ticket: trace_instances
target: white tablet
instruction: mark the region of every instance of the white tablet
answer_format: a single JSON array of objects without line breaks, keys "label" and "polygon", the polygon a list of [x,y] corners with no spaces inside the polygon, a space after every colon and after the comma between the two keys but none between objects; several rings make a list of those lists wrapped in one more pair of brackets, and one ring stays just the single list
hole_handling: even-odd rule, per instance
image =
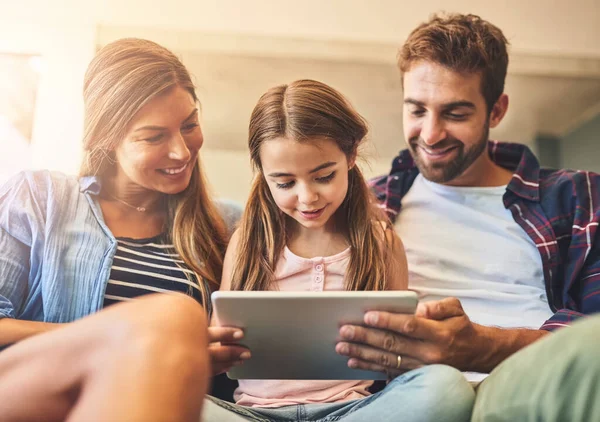
[{"label": "white tablet", "polygon": [[369,380],[386,379],[385,373],[353,369],[347,366],[348,358],[337,354],[335,348],[340,326],[345,323],[363,324],[364,312],[371,310],[377,310],[413,314],[418,301],[416,293],[411,291],[396,291],[358,292],[352,291],[308,292],[248,291],[218,291],[211,294],[217,323],[222,326],[241,327],[245,333],[241,343],[250,349],[252,357],[242,364],[231,369],[227,376],[233,379],[300,379]]}]

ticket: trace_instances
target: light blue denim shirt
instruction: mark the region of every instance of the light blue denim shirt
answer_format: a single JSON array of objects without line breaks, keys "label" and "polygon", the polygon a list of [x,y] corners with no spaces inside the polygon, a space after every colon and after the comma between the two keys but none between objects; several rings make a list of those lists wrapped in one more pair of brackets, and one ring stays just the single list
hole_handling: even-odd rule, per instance
[{"label": "light blue denim shirt", "polygon": [[[105,224],[97,198],[101,188],[99,181],[96,177],[77,178],[50,171],[22,172],[0,188],[0,318],[7,317],[28,320],[61,323],[70,322],[102,309],[105,291],[117,245],[116,239]],[[230,229],[239,218],[242,209],[233,203],[223,201],[218,204]]]}]

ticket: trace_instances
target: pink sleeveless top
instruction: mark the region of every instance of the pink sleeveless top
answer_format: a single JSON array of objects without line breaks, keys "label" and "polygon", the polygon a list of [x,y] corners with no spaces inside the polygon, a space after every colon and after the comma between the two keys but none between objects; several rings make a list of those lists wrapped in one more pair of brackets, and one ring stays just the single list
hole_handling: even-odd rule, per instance
[{"label": "pink sleeveless top", "polygon": [[[239,387],[235,390],[234,397],[237,404],[246,406],[259,407],[277,407],[289,405],[319,403],[332,403],[363,398],[371,394],[367,390],[373,381],[335,380],[239,380]],[[275,273],[277,289],[281,291],[308,291],[343,290],[345,273],[350,260],[350,252],[349,248],[338,254],[328,257],[302,258],[292,253],[286,246],[277,266]]]}]

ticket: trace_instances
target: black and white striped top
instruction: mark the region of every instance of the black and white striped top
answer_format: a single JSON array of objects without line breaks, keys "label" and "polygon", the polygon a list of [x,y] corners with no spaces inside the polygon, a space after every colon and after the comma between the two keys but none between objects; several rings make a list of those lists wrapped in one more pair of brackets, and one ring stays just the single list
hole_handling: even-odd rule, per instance
[{"label": "black and white striped top", "polygon": [[[189,269],[171,244],[163,234],[152,238],[143,239],[117,238],[118,244],[104,298],[104,307],[123,301],[129,300],[142,295],[158,292],[182,292],[195,298],[200,304],[204,305],[202,295],[195,274]],[[209,288],[208,284],[202,279],[205,289]],[[207,310],[210,315],[210,302]]]}]

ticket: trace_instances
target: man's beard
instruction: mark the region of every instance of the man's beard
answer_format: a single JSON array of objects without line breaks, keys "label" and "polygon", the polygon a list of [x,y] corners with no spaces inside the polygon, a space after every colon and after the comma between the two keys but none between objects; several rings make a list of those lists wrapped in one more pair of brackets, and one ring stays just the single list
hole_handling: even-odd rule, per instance
[{"label": "man's beard", "polygon": [[[486,149],[489,136],[489,122],[486,121],[480,140],[466,150],[464,143],[455,138],[446,138],[436,144],[432,147],[427,146],[421,138],[417,137],[411,138],[408,143],[409,149],[417,167],[423,176],[432,182],[442,184],[450,182],[465,172],[481,155]],[[441,150],[453,147],[456,147],[456,157],[449,162],[439,163],[428,163],[421,158],[422,151],[419,151],[421,145],[432,151]]]}]

